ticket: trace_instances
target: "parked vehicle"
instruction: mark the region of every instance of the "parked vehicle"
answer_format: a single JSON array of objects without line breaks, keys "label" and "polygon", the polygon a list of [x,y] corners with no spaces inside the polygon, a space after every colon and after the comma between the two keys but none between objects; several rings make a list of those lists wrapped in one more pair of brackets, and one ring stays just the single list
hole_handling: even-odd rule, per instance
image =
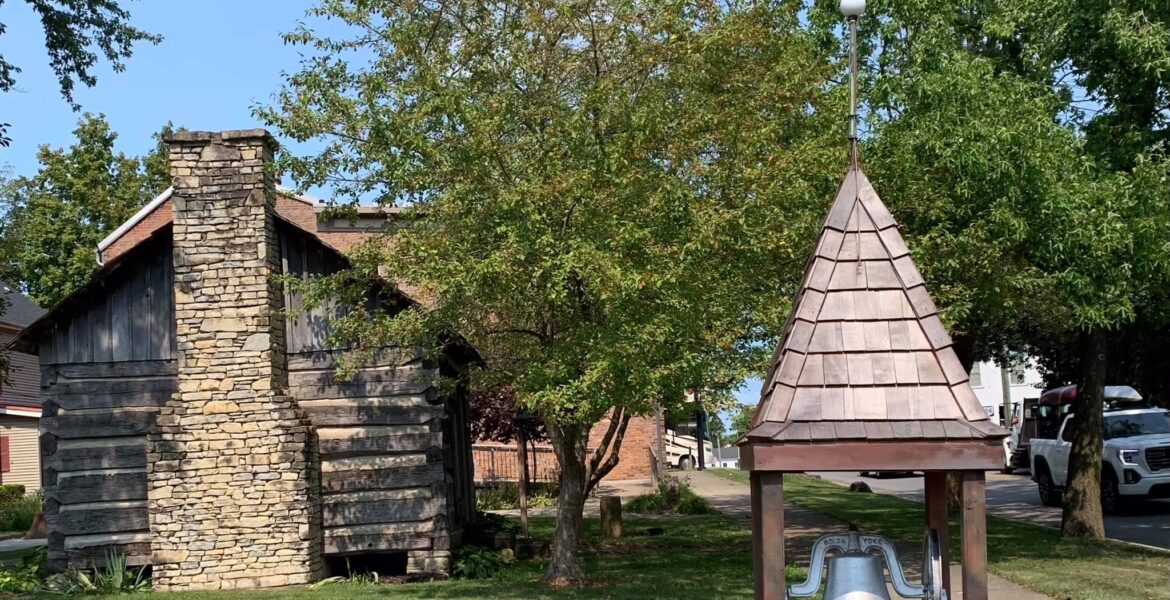
[{"label": "parked vehicle", "polygon": [[[676,430],[666,429],[664,437],[665,454],[669,465],[684,470],[689,470],[698,466],[698,439],[693,435],[685,435]],[[704,453],[708,466],[712,466],[713,447],[711,442],[704,440]]]},{"label": "parked vehicle", "polygon": [[[1019,469],[1030,470],[1030,456],[1029,452],[1030,442],[1034,436],[1036,425],[1035,408],[1040,399],[1032,398],[1012,405],[1012,420],[1006,425],[1011,434],[1003,440],[1004,465],[1000,471],[1006,474],[1011,474]],[[1005,421],[1002,406],[1000,412],[1001,424]]]},{"label": "parked vehicle", "polygon": [[[1139,393],[1126,386],[1107,386],[1106,395],[1105,427],[1101,487],[1102,509],[1108,513],[1118,513],[1130,499],[1170,497],[1170,410],[1143,407]],[[1076,393],[1075,386],[1044,392],[1037,406],[1036,432],[1030,446],[1032,472],[1042,503],[1048,506],[1060,506],[1064,486],[1067,482],[1069,455],[1072,443],[1069,431],[1075,416],[1067,411]]]}]

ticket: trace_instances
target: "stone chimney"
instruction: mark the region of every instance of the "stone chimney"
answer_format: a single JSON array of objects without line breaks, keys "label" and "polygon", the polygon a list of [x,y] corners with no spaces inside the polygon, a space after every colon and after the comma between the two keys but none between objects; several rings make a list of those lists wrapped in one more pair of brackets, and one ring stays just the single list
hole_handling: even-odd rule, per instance
[{"label": "stone chimney", "polygon": [[179,390],[160,412],[157,430],[148,437],[148,492],[155,589],[222,589],[278,586],[310,582],[322,573],[319,469],[312,429],[293,398],[286,395],[286,363],[282,292],[271,277],[280,270],[280,251],[274,219],[274,178],[268,168],[276,142],[263,130],[178,133],[168,136],[173,192],[174,277]]}]

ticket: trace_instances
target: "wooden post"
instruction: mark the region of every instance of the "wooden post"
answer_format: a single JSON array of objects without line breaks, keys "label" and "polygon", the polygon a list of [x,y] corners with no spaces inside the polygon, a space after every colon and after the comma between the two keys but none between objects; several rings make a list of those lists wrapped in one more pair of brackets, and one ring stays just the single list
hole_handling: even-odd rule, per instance
[{"label": "wooden post", "polygon": [[963,471],[961,481],[962,517],[961,515],[963,600],[988,600],[986,529],[985,473],[981,471]]},{"label": "wooden post", "polygon": [[782,472],[762,472],[752,471],[750,475],[753,536],[753,566],[755,581],[755,600],[780,600],[785,598],[784,512]]},{"label": "wooden post", "polygon": [[950,597],[954,597],[951,586],[948,510],[946,483],[947,476],[946,472],[929,471],[924,473],[925,502],[927,526],[936,530],[938,535],[943,566],[943,587]]},{"label": "wooden post", "polygon": [[518,484],[518,490],[521,526],[521,533],[524,538],[529,538],[528,507],[528,471],[526,438],[523,428],[518,428],[517,433],[517,453],[519,469]]},{"label": "wooden post", "polygon": [[622,509],[620,496],[605,496],[600,499],[600,514],[602,537],[610,539],[617,539],[621,538],[622,532]]}]

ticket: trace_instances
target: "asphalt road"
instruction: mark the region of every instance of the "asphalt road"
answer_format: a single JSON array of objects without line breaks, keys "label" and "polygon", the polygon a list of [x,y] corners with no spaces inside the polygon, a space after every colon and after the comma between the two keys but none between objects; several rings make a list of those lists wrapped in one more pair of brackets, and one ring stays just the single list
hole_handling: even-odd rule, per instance
[{"label": "asphalt road", "polygon": [[[989,472],[987,483],[987,501],[989,512],[997,516],[1027,522],[1060,527],[1061,509],[1044,506],[1040,503],[1035,484],[1028,473],[1008,475]],[[1170,549],[1170,500],[1136,502],[1125,515],[1105,517],[1106,536],[1114,539]],[[921,476],[891,477],[885,478],[861,477],[857,472],[819,472],[814,474],[828,480],[847,485],[855,481],[864,481],[876,492],[886,493],[919,502],[923,501],[923,481]]]}]

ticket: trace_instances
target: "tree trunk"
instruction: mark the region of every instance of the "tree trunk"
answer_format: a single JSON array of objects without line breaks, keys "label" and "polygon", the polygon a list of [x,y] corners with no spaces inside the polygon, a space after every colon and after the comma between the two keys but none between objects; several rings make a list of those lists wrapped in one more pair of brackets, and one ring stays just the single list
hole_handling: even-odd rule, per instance
[{"label": "tree trunk", "polygon": [[560,467],[560,487],[558,496],[555,531],[553,540],[551,561],[542,578],[543,584],[560,587],[579,583],[585,578],[578,559],[578,546],[582,525],[586,486],[586,450],[588,427],[582,424],[561,424],[546,423],[548,434]]},{"label": "tree trunk", "polygon": [[947,504],[948,508],[961,509],[962,504],[961,495],[961,474],[958,472],[947,472],[945,475],[945,488]]},{"label": "tree trunk", "polygon": [[1073,418],[1071,425],[1072,444],[1068,462],[1068,476],[1062,518],[1062,532],[1065,536],[1092,539],[1104,539],[1103,515],[1100,495],[1101,489],[1104,419],[1103,389],[1107,371],[1106,330],[1095,328],[1081,335],[1082,350],[1081,373],[1076,397],[1071,408]]},{"label": "tree trunk", "polygon": [[964,370],[969,373],[973,367],[975,360],[975,356],[976,336],[971,332],[954,334],[952,342],[952,347]]}]

